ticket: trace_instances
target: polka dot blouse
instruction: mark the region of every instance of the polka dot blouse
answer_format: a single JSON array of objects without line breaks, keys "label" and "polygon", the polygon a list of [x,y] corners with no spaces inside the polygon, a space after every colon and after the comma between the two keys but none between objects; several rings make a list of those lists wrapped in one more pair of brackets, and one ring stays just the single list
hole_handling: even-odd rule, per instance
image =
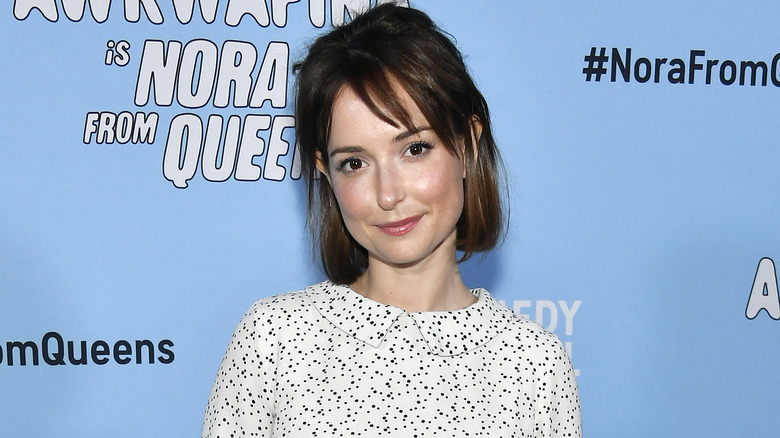
[{"label": "polka dot blouse", "polygon": [[375,302],[348,288],[325,281],[300,291],[263,299],[254,304],[236,327],[211,392],[203,426],[203,437],[576,437],[582,436],[578,393],[572,367],[559,339],[532,322],[517,317],[482,288],[473,290],[478,302],[462,310],[406,313],[403,309]]}]

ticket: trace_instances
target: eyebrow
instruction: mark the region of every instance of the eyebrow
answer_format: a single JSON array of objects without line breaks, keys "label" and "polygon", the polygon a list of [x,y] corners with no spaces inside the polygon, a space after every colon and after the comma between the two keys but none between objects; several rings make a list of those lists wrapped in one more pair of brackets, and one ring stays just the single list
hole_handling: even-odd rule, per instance
[{"label": "eyebrow", "polygon": [[414,127],[413,129],[404,131],[400,133],[394,137],[394,141],[401,141],[407,138],[431,129],[430,127],[426,126],[419,127]]},{"label": "eyebrow", "polygon": [[332,158],[336,155],[344,153],[358,153],[363,151],[364,149],[362,147],[354,146],[346,146],[342,147],[336,148],[335,149],[330,152],[329,152],[328,156]]},{"label": "eyebrow", "polygon": [[[399,142],[425,131],[433,129],[427,126],[422,126],[420,127],[414,127],[413,129],[404,131],[400,133],[393,137],[393,142]],[[364,151],[364,148],[357,146],[346,146],[340,147],[334,149],[328,153],[328,157],[332,157],[338,154],[347,153],[358,153]]]}]

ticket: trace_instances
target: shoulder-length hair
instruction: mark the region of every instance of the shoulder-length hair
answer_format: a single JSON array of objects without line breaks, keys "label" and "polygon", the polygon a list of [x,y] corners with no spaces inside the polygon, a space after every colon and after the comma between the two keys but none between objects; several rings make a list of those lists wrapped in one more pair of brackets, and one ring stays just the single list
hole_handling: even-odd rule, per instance
[{"label": "shoulder-length hair", "polygon": [[[327,147],[334,101],[344,87],[350,87],[377,116],[389,124],[414,130],[409,114],[397,96],[396,86],[403,88],[417,105],[434,131],[451,153],[462,158],[465,164],[464,209],[457,223],[456,249],[464,253],[459,261],[467,260],[473,253],[491,250],[503,236],[504,222],[499,181],[503,179],[501,159],[493,137],[487,103],[473,81],[457,48],[426,14],[414,9],[384,3],[359,15],[351,21],[321,36],[312,43],[305,58],[292,68],[297,73],[296,128],[303,174],[307,185],[309,226],[326,275],[337,284],[353,283],[368,267],[367,253],[350,235],[345,226],[336,200],[327,179],[319,177],[316,165],[318,157],[328,166]],[[475,144],[471,132],[479,133]]]}]

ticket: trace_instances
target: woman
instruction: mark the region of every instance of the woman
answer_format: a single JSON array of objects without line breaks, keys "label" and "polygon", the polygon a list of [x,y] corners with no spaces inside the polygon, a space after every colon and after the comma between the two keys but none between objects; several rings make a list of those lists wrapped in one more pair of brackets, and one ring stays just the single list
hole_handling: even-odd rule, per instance
[{"label": "woman", "polygon": [[482,289],[469,290],[459,276],[456,250],[466,257],[492,248],[501,236],[503,226],[498,181],[500,159],[492,136],[487,104],[471,79],[456,47],[421,11],[382,4],[314,41],[304,61],[294,67],[298,74],[296,130],[309,197],[309,217],[328,281],[294,292],[260,300],[246,314],[235,331],[213,387],[203,428],[203,436],[418,436],[534,436],[544,437],[581,436],[579,400],[572,368],[559,339],[537,325],[517,317]]}]

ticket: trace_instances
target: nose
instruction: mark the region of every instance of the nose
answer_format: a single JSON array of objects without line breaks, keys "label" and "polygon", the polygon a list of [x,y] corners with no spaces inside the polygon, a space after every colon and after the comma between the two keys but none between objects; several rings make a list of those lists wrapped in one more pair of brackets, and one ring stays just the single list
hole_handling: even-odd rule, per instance
[{"label": "nose", "polygon": [[404,195],[403,183],[397,172],[391,168],[381,168],[376,174],[376,179],[377,203],[379,207],[386,211],[390,211],[403,199]]}]

